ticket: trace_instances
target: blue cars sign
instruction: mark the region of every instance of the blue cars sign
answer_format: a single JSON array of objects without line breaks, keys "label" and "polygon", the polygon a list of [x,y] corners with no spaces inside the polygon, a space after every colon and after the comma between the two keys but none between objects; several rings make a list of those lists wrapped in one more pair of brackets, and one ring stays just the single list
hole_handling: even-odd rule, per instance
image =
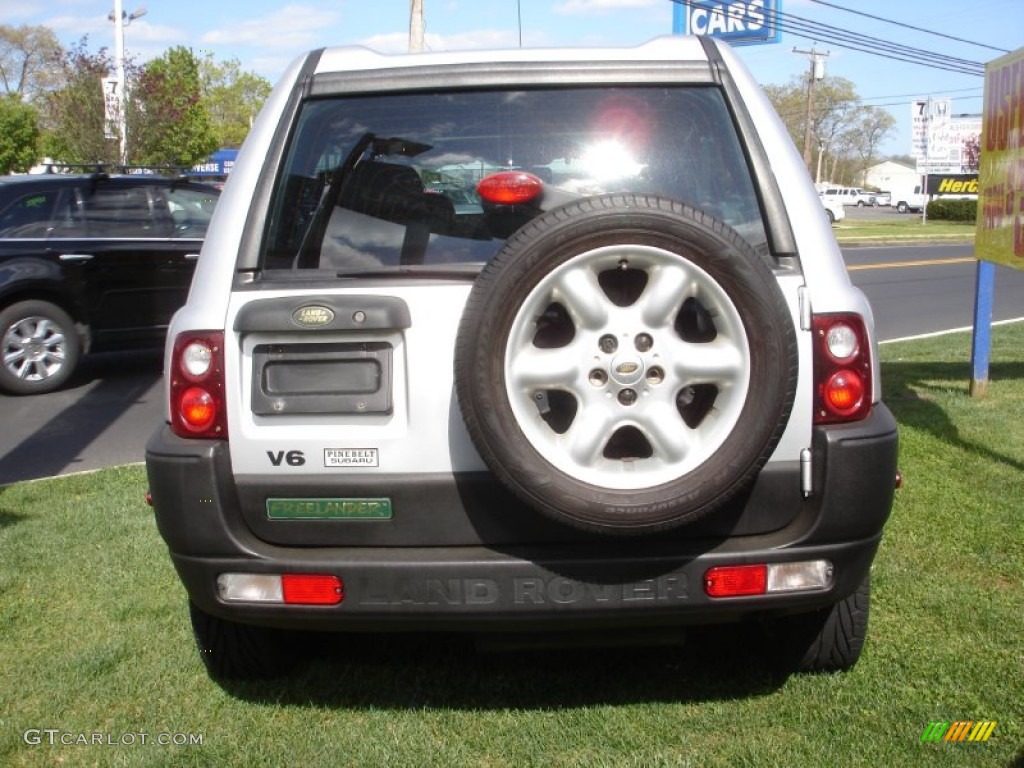
[{"label": "blue cars sign", "polygon": [[781,36],[777,21],[777,14],[780,9],[781,0],[687,0],[675,6],[674,33],[678,33],[713,37],[724,40],[734,45],[780,42]]}]

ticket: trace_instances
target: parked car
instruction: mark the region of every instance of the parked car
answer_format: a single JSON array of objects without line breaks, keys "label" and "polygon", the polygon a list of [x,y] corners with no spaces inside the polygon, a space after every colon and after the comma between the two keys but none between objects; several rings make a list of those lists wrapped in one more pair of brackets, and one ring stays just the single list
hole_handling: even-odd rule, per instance
[{"label": "parked car", "polygon": [[833,224],[844,219],[846,215],[844,205],[835,199],[828,199],[821,197],[821,201],[826,213],[829,223]]},{"label": "parked car", "polygon": [[859,188],[855,189],[856,195],[856,205],[859,207],[863,207],[868,206],[875,207],[879,205],[875,193]]},{"label": "parked car", "polygon": [[[709,38],[677,37],[630,49],[526,49],[385,56],[358,48],[314,51],[291,65],[250,132],[207,238],[187,303],[175,316],[166,341],[166,415],[146,446],[147,473],[157,525],[184,586],[199,655],[214,678],[278,674],[303,657],[301,631],[466,630],[513,640],[533,631],[581,633],[596,641],[626,627],[644,633],[710,623],[731,623],[783,670],[841,670],[856,663],[866,637],[872,562],[890,511],[896,481],[897,425],[880,398],[879,363],[869,302],[853,284],[801,158],[769,102],[731,48]],[[480,210],[460,215],[435,180],[471,177]]]},{"label": "parked car", "polygon": [[198,254],[220,192],[204,184],[183,182],[152,175],[111,175],[101,172],[86,174],[43,174],[0,178],[0,390],[10,394],[41,394],[64,385],[85,353],[162,346],[172,314],[185,302]]},{"label": "parked car", "polygon": [[818,193],[823,199],[832,202],[836,202],[842,205],[856,205],[860,207],[876,205],[873,194],[862,189],[846,187],[826,187]]},{"label": "parked car", "polygon": [[928,200],[928,196],[922,189],[921,185],[919,184],[912,187],[908,186],[894,192],[891,200],[898,213],[921,212],[927,204]]},{"label": "parked car", "polygon": [[887,191],[882,191],[875,194],[875,201],[878,206],[891,206],[891,194]]}]

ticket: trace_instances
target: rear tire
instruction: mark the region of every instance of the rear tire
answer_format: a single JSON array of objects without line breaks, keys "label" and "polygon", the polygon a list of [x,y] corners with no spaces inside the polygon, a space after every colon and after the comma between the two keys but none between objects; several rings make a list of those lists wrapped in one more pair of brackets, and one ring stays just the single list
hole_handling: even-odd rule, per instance
[{"label": "rear tire", "polygon": [[774,619],[768,628],[770,646],[777,671],[784,674],[796,672],[810,673],[847,671],[856,664],[862,652],[867,632],[870,600],[870,577],[868,577],[854,593],[827,608],[811,613]]},{"label": "rear tire", "polygon": [[235,623],[210,615],[190,601],[190,616],[197,648],[210,677],[216,680],[236,680],[269,678],[285,673],[292,665],[285,652],[287,633],[283,630]]},{"label": "rear tire", "polygon": [[73,320],[63,309],[47,301],[29,300],[16,303],[0,311],[0,390],[17,395],[43,394],[57,389],[68,380],[78,363],[81,353],[81,343]]}]

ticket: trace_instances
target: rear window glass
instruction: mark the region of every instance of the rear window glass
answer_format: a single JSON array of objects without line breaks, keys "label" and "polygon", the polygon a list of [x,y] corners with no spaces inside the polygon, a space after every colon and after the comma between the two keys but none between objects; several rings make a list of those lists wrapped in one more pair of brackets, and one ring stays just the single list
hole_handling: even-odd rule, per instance
[{"label": "rear window glass", "polygon": [[[688,203],[731,225],[755,247],[764,245],[765,233],[747,164],[721,93],[713,87],[604,87],[550,90],[442,92],[318,99],[305,102],[287,149],[285,167],[276,182],[261,255],[263,270],[321,269],[345,275],[410,266],[440,267],[487,262],[516,230],[539,214],[583,197],[615,193],[651,194]],[[481,198],[477,187],[483,179],[507,170],[530,173],[543,184],[537,198],[516,204],[497,204]]]}]

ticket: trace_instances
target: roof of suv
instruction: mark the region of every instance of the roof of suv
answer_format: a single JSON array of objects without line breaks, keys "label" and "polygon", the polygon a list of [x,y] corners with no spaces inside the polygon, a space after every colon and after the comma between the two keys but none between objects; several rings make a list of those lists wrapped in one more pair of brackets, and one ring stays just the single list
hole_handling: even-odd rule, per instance
[{"label": "roof of suv", "polygon": [[30,188],[34,186],[48,186],[73,185],[88,181],[109,181],[132,182],[143,184],[177,184],[192,183],[192,180],[176,176],[172,177],[158,174],[110,174],[103,172],[94,173],[51,173],[4,176],[0,177],[0,188]]},{"label": "roof of suv", "polygon": [[361,46],[336,47],[323,49],[316,67],[314,74],[342,71],[353,71],[414,66],[473,64],[490,64],[501,62],[521,64],[540,61],[551,62],[598,61],[614,62],[643,60],[653,62],[707,61],[708,57],[699,39],[695,37],[662,36],[639,46],[614,48],[600,47],[529,48],[478,50],[405,54],[383,54]]}]

